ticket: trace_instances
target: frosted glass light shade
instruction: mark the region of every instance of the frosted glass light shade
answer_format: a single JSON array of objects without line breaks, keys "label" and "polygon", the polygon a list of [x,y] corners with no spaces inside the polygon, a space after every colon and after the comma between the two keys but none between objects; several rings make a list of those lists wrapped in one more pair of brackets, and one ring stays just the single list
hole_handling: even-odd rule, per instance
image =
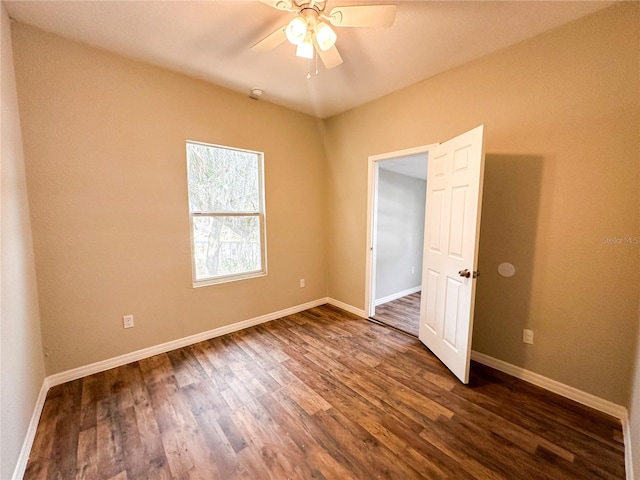
[{"label": "frosted glass light shade", "polygon": [[291,20],[291,21],[286,28],[285,32],[286,36],[290,43],[296,45],[300,45],[304,40],[306,36],[307,32],[307,24],[303,17],[298,16]]},{"label": "frosted glass light shade", "polygon": [[315,39],[318,45],[323,52],[333,47],[337,39],[337,35],[331,28],[329,25],[321,21],[316,27]]},{"label": "frosted glass light shade", "polygon": [[313,59],[313,52],[314,48],[309,38],[298,45],[296,51],[296,56],[308,59]]}]

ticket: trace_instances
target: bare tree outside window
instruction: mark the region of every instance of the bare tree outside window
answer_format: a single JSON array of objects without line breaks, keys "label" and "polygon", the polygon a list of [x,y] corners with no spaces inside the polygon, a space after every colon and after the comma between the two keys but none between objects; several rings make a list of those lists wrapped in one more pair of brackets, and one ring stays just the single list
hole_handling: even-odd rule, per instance
[{"label": "bare tree outside window", "polygon": [[192,234],[192,249],[194,284],[209,284],[266,274],[264,237],[263,154],[255,152],[193,142],[187,142],[188,187]]}]

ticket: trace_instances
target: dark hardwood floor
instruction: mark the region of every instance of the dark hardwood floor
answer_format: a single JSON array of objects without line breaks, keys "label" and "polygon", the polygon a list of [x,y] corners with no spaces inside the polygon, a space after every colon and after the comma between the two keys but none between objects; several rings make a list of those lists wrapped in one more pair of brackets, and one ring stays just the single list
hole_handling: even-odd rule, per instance
[{"label": "dark hardwood floor", "polygon": [[417,292],[386,303],[375,307],[375,314],[372,318],[377,321],[385,324],[416,337],[418,337],[419,329],[420,310],[421,292]]},{"label": "dark hardwood floor", "polygon": [[474,362],[469,386],[461,385],[435,357],[413,338],[327,305],[51,388],[48,394],[27,468],[25,479],[376,479],[624,479],[624,454],[619,421]]}]

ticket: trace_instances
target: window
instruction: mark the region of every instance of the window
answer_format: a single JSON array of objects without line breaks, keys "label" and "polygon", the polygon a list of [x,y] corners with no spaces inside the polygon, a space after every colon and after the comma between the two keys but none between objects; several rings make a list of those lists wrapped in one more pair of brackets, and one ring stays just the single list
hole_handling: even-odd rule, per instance
[{"label": "window", "polygon": [[263,168],[263,153],[193,142],[187,142],[187,163],[189,206],[191,225],[193,281],[195,287],[266,275],[265,218]]}]

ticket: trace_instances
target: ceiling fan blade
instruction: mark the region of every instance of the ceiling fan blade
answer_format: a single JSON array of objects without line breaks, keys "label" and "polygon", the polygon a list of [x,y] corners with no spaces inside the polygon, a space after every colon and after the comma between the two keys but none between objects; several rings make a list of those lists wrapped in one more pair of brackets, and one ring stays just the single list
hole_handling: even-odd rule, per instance
[{"label": "ceiling fan blade", "polygon": [[335,7],[329,12],[328,19],[335,27],[378,27],[391,26],[395,20],[396,10],[396,5],[369,5],[357,6],[347,6]]},{"label": "ceiling fan blade", "polygon": [[328,50],[324,51],[316,46],[316,52],[320,57],[326,69],[330,69],[336,67],[342,63],[343,63],[343,60],[335,45]]},{"label": "ceiling fan blade", "polygon": [[270,51],[278,46],[286,40],[286,25],[284,25],[253,45],[251,49],[255,51],[262,52]]},{"label": "ceiling fan blade", "polygon": [[263,3],[279,10],[288,11],[293,11],[291,10],[293,6],[291,0],[259,0]]}]

